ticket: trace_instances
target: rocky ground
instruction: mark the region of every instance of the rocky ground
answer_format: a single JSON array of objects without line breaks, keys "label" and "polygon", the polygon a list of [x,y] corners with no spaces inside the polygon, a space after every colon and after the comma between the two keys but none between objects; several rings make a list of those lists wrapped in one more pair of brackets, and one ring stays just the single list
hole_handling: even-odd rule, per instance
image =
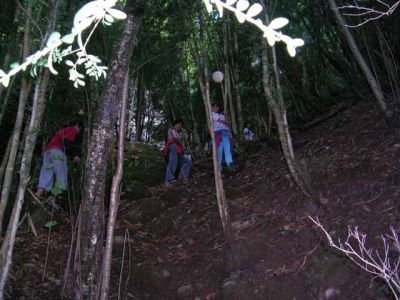
[{"label": "rocky ground", "polygon": [[[150,189],[139,199],[132,199],[129,192],[122,196],[116,232],[113,262],[111,299],[386,299],[390,299],[390,294],[383,282],[362,270],[329,246],[322,233],[307,216],[316,216],[334,238],[346,239],[348,226],[355,227],[368,235],[368,247],[382,249],[380,235],[388,232],[391,225],[398,233],[400,229],[397,199],[400,191],[400,142],[394,133],[386,129],[376,110],[370,109],[370,105],[358,104],[347,109],[320,124],[302,132],[293,132],[296,152],[324,205],[319,209],[297,189],[291,181],[279,148],[275,143],[259,142],[245,146],[243,153],[238,156],[236,173],[223,179],[232,218],[235,239],[230,247],[224,239],[215,198],[213,178],[209,163],[198,163],[188,184],[177,184],[168,188],[157,186]],[[21,233],[18,237],[11,276],[9,294],[12,299],[53,299],[60,298],[73,228],[70,217],[64,217],[62,224],[52,229],[50,237],[45,230],[36,237],[28,233]]]}]

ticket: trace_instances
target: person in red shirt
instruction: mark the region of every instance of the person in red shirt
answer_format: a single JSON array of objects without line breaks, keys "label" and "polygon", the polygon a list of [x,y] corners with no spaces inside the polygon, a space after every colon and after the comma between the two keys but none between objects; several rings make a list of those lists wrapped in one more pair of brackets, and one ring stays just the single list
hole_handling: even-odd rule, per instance
[{"label": "person in red shirt", "polygon": [[55,185],[64,191],[68,190],[68,181],[67,156],[72,157],[76,163],[80,161],[80,154],[79,147],[73,143],[75,143],[78,135],[83,127],[83,123],[79,120],[75,120],[70,123],[70,125],[60,130],[52,137],[47,145],[43,156],[43,160],[39,178],[38,188],[35,196],[41,197],[45,192],[49,192],[53,189],[54,174],[56,179]]}]

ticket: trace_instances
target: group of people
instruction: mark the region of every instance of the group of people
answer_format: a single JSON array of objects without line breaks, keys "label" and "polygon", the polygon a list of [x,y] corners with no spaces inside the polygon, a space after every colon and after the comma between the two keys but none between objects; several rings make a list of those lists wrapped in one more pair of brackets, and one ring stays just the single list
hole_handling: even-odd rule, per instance
[{"label": "group of people", "polygon": [[[168,161],[165,178],[165,184],[169,185],[179,179],[187,182],[191,167],[191,159],[185,154],[185,150],[183,146],[181,132],[183,124],[182,120],[175,120],[173,126],[168,131],[168,140],[164,147],[163,152]],[[219,167],[221,172],[223,167],[223,162],[225,163],[227,170],[231,170],[233,167],[233,158],[232,154],[233,150],[233,136],[229,127],[229,123],[221,112],[218,103],[212,103],[212,110],[213,128],[215,139]],[[247,141],[254,141],[256,137],[249,127],[248,121],[245,125],[243,132],[243,138]],[[179,174],[176,174],[179,159],[181,162],[181,168]]]},{"label": "group of people", "polygon": [[[60,130],[51,137],[43,154],[42,163],[36,196],[40,197],[52,191],[54,184],[54,176],[56,179],[56,186],[60,189],[66,191],[68,186],[67,157],[73,158],[74,162],[79,162],[80,158],[80,147],[75,144],[77,138],[83,127],[83,123],[79,120],[74,120],[66,127]],[[192,165],[190,154],[186,153],[182,140],[182,128],[183,124],[182,120],[178,119],[168,131],[168,138],[163,150],[164,155],[167,157],[167,167],[165,177],[165,184],[168,185],[178,180],[187,181]],[[232,154],[233,142],[233,136],[229,128],[229,123],[226,119],[223,113],[221,113],[217,103],[212,103],[212,115],[215,139],[217,150],[218,163],[221,171],[224,162],[228,170],[233,169],[233,158]],[[243,131],[243,138],[247,141],[255,140],[255,135],[250,129],[247,122]],[[179,174],[176,173],[179,168]]]}]

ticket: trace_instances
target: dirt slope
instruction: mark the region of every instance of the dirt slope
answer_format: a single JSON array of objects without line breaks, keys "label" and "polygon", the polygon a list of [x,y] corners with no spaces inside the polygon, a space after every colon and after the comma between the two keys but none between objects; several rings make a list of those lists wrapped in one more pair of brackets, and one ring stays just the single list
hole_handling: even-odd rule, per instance
[{"label": "dirt slope", "polygon": [[[153,189],[151,197],[138,200],[122,199],[116,233],[111,299],[117,299],[119,294],[126,299],[389,299],[388,292],[383,284],[362,271],[329,247],[323,237],[307,217],[309,213],[317,215],[333,236],[345,238],[348,225],[356,225],[369,236],[369,245],[380,247],[379,235],[388,231],[390,224],[399,230],[398,206],[396,200],[400,191],[400,142],[385,128],[376,110],[369,109],[367,105],[356,105],[308,131],[294,134],[296,154],[308,167],[307,171],[318,192],[327,204],[325,208],[316,210],[291,182],[278,146],[263,144],[251,145],[236,174],[224,179],[236,240],[229,250],[224,241],[213,191],[213,178],[209,169],[199,166],[187,185],[176,185],[168,189],[160,187]],[[67,223],[52,234],[46,273],[42,282],[47,236],[42,234],[38,239],[22,233],[17,243],[12,280],[13,295],[20,299],[53,299],[58,294],[67,256],[70,228]]]}]

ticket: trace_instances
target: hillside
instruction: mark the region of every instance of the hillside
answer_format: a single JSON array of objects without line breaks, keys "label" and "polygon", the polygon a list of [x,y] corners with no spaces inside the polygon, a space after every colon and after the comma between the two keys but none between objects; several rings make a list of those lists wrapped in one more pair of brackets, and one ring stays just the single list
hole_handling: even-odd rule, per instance
[{"label": "hillside", "polygon": [[[399,224],[397,199],[400,188],[400,146],[395,135],[387,130],[378,113],[370,104],[359,104],[348,108],[330,119],[306,131],[294,133],[296,154],[308,165],[307,172],[327,207],[318,209],[309,202],[291,182],[286,166],[278,146],[258,142],[247,147],[247,152],[238,160],[238,171],[224,181],[236,238],[232,248],[227,249],[223,236],[214,194],[214,180],[210,169],[204,163],[196,167],[188,184],[153,188],[151,197],[139,199],[121,199],[114,249],[111,299],[118,299],[118,292],[123,299],[389,299],[389,294],[382,282],[375,280],[329,247],[321,232],[308,220],[308,214],[317,215],[334,237],[346,238],[347,226],[359,226],[360,230],[368,234],[370,245],[380,247],[380,234],[388,232],[389,226]],[[52,231],[49,242],[47,232],[42,232],[37,239],[32,234],[21,233],[18,237],[11,280],[13,289],[9,294],[12,299],[53,299],[59,295],[67,259],[72,227],[70,219],[65,217],[62,225]],[[45,271],[46,249],[49,244],[49,254]]]}]

